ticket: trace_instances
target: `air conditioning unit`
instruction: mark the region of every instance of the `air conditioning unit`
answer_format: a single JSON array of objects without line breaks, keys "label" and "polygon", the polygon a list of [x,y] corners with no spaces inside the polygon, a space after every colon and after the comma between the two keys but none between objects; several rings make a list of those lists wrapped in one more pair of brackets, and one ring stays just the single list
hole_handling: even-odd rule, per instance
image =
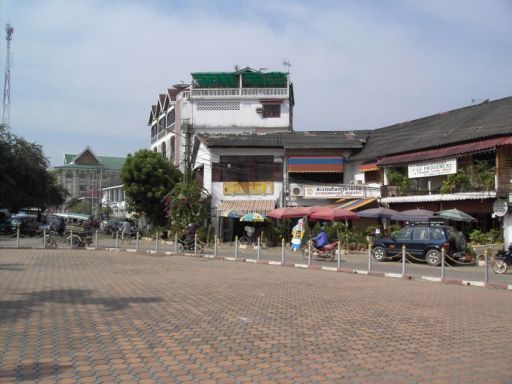
[{"label": "air conditioning unit", "polygon": [[303,185],[294,184],[290,184],[290,193],[292,197],[300,197],[304,196],[304,189]]},{"label": "air conditioning unit", "polygon": [[263,113],[263,108],[261,107],[257,107],[256,109],[256,113]]}]

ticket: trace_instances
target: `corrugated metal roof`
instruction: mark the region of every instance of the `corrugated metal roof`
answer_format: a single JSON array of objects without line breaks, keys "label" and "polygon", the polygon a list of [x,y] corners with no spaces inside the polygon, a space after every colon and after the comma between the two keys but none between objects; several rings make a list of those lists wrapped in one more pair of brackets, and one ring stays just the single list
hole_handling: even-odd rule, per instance
[{"label": "corrugated metal roof", "polygon": [[430,116],[411,121],[373,130],[368,137],[367,143],[359,153],[351,157],[350,161],[362,161],[371,160],[386,156],[421,150],[499,136],[512,134],[512,96],[501,99]]},{"label": "corrugated metal roof", "polygon": [[378,164],[382,166],[387,165],[393,165],[406,164],[419,161],[438,159],[457,156],[463,154],[476,153],[487,150],[497,148],[495,147],[508,144],[512,144],[512,136],[508,136],[506,137],[496,138],[480,141],[463,144],[447,147],[398,155],[384,157]]},{"label": "corrugated metal roof", "polygon": [[296,131],[294,132],[284,132],[260,134],[214,134],[202,133],[197,135],[207,147],[269,147],[291,149],[328,148],[343,149],[361,149],[369,131]]}]

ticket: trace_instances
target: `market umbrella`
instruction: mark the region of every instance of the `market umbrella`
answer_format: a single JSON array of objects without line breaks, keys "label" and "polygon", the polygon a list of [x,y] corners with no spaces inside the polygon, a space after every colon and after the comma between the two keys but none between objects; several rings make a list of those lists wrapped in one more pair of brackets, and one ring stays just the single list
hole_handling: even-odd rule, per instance
[{"label": "market umbrella", "polygon": [[477,219],[471,216],[466,213],[455,208],[456,209],[442,210],[434,213],[435,216],[449,220],[456,221],[462,221],[466,222],[477,221]]},{"label": "market umbrella", "polygon": [[358,219],[355,213],[349,210],[344,209],[340,208],[328,208],[326,207],[312,213],[308,216],[310,219],[317,220],[324,220],[329,221],[340,220],[347,219],[345,220]]},{"label": "market umbrella", "polygon": [[306,216],[309,214],[307,208],[303,207],[284,207],[282,208],[278,208],[267,212],[266,216],[272,218],[277,219],[298,218]]},{"label": "market umbrella", "polygon": [[355,213],[359,217],[365,218],[386,219],[390,219],[391,216],[400,212],[387,208],[380,207],[378,208],[373,208],[362,210]]},{"label": "market umbrella", "polygon": [[260,214],[255,212],[251,212],[246,214],[241,217],[240,216],[240,221],[243,222],[264,222],[266,218],[266,217]]},{"label": "market umbrella", "polygon": [[436,218],[433,211],[421,209],[412,209],[393,214],[390,218],[390,220],[399,221],[409,221],[413,222],[424,221],[428,221]]}]

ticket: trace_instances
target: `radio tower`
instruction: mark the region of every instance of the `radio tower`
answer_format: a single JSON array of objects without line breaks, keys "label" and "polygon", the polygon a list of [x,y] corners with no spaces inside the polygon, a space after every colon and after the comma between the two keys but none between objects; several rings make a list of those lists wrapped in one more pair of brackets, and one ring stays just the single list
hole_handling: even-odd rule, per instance
[{"label": "radio tower", "polygon": [[6,35],[6,53],[5,70],[4,83],[3,106],[3,110],[2,127],[9,127],[10,121],[10,73],[11,59],[10,46],[14,29],[10,24],[6,24],[6,29],[5,27]]}]

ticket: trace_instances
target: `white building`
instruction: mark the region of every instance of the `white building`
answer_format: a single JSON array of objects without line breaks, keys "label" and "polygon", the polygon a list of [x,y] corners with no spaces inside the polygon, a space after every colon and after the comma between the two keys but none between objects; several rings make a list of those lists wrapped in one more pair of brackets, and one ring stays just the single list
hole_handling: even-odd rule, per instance
[{"label": "white building", "polygon": [[[283,149],[267,149],[247,152],[244,148],[232,148],[213,153],[197,138],[196,134],[261,134],[292,131],[293,109],[293,87],[286,72],[264,72],[246,68],[230,72],[208,72],[192,73],[192,84],[175,85],[164,94],[159,95],[157,103],[152,106],[148,124],[151,128],[151,149],[161,154],[183,171],[186,151],[190,150],[193,167],[196,171],[196,177],[202,181],[204,188],[212,195],[212,209],[222,217],[254,211],[264,212],[274,208],[282,190],[282,169]],[[226,169],[222,171],[231,184],[215,184],[216,177],[212,164],[231,164],[230,172]],[[190,132],[190,145],[187,149],[187,132]],[[279,164],[279,171],[273,171],[275,164]]]}]

